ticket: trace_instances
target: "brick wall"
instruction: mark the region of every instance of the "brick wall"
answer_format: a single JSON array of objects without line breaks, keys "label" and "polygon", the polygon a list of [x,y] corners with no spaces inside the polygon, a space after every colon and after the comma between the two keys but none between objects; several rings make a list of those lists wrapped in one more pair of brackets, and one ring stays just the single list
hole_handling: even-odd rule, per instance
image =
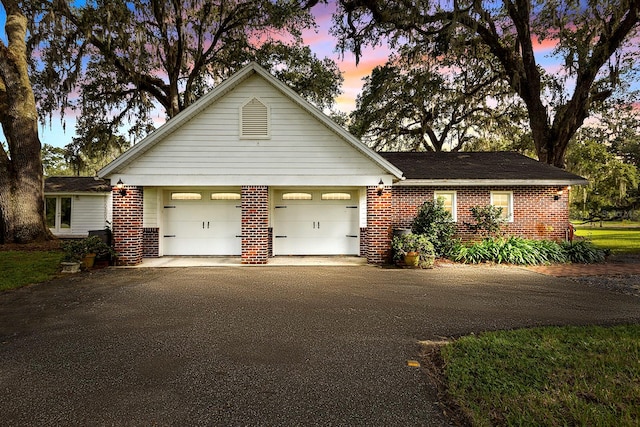
[{"label": "brick wall", "polygon": [[[398,186],[393,188],[393,201],[392,206],[393,228],[409,227],[419,208],[426,200],[433,200],[434,191],[456,190],[457,198],[457,227],[458,237],[469,239],[474,237],[463,223],[474,223],[469,209],[474,206],[484,206],[490,204],[490,191],[513,191],[514,221],[506,224],[503,229],[506,234],[535,239],[542,239],[563,240],[569,224],[568,192],[566,187],[550,186],[496,187],[402,187]],[[559,188],[563,188],[563,193],[559,200],[553,200]]]},{"label": "brick wall", "polygon": [[270,246],[269,231],[268,186],[243,186],[241,191],[242,197],[242,264],[266,264],[268,259]]},{"label": "brick wall", "polygon": [[119,253],[118,265],[135,265],[142,262],[143,250],[143,187],[126,187],[127,194],[123,197],[118,190],[113,189],[113,214],[112,227],[115,251]]},{"label": "brick wall", "polygon": [[159,228],[143,228],[143,258],[152,258],[159,257]]},{"label": "brick wall", "polygon": [[367,188],[367,218],[366,241],[366,255],[368,263],[381,264],[390,262],[391,254],[392,218],[392,192],[390,187],[386,187],[380,196],[377,192],[377,187],[371,186]]}]

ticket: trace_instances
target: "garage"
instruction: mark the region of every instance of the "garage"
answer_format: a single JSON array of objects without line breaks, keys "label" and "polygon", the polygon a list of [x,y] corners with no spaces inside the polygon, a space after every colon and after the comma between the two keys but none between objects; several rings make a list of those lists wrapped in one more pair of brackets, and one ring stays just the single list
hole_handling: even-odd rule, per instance
[{"label": "garage", "polygon": [[196,255],[205,256],[228,255],[241,255],[241,202],[240,191],[205,191],[201,190],[187,191],[164,191],[163,222],[163,255]]},{"label": "garage", "polygon": [[273,255],[359,255],[360,248],[359,229],[359,204],[358,191],[332,190],[323,191],[315,190],[280,190],[274,192],[273,217]]}]

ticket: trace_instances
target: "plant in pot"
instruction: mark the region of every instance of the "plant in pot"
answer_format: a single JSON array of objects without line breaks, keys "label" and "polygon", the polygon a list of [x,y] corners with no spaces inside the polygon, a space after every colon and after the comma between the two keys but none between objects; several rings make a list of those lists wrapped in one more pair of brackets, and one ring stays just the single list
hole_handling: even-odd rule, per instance
[{"label": "plant in pot", "polygon": [[425,268],[431,268],[435,260],[435,253],[433,245],[425,235],[409,233],[409,234],[398,235],[393,237],[392,244],[393,258],[396,263],[403,263],[407,266]]},{"label": "plant in pot", "polygon": [[61,262],[62,272],[67,273],[74,273],[79,271],[83,259],[85,255],[85,246],[81,240],[70,240],[62,243],[61,247],[64,251],[64,255]]},{"label": "plant in pot", "polygon": [[114,256],[114,252],[112,248],[104,242],[100,236],[94,235],[86,238],[82,240],[84,247],[85,252],[83,262],[85,268],[92,268],[94,264],[96,257],[101,257],[101,258]]}]

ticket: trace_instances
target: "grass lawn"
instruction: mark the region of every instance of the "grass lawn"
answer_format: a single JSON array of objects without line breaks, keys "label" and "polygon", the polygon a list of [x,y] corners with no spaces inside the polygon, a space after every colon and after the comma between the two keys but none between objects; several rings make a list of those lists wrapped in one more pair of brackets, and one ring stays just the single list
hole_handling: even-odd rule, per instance
[{"label": "grass lawn", "polygon": [[636,426],[640,424],[640,325],[609,327],[553,327],[493,332],[462,338],[442,348],[445,374],[449,393],[475,426],[498,425],[543,425],[552,426],[575,425],[606,426]]},{"label": "grass lawn", "polygon": [[584,238],[590,241],[596,246],[603,249],[608,248],[614,253],[640,253],[640,228],[627,226],[617,226],[612,224],[606,223],[606,227],[582,225],[576,227],[576,235]]},{"label": "grass lawn", "polygon": [[26,285],[46,281],[55,276],[59,269],[59,264],[62,258],[63,253],[59,251],[0,251],[0,291],[17,288]]}]

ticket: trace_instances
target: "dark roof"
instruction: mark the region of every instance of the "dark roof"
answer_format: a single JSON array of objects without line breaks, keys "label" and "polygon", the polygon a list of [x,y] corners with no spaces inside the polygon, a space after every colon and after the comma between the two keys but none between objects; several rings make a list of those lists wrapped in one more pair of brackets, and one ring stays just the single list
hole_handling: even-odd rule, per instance
[{"label": "dark roof", "polygon": [[45,179],[45,185],[44,189],[45,193],[65,193],[88,192],[92,193],[99,192],[110,192],[111,188],[110,181],[103,179],[97,179],[93,177],[49,177]]},{"label": "dark roof", "polygon": [[410,180],[472,180],[511,181],[515,180],[521,182],[525,180],[552,181],[564,182],[577,184],[581,181],[587,182],[583,178],[559,168],[538,161],[514,152],[380,152],[379,154],[398,168],[403,171],[405,179]]}]

